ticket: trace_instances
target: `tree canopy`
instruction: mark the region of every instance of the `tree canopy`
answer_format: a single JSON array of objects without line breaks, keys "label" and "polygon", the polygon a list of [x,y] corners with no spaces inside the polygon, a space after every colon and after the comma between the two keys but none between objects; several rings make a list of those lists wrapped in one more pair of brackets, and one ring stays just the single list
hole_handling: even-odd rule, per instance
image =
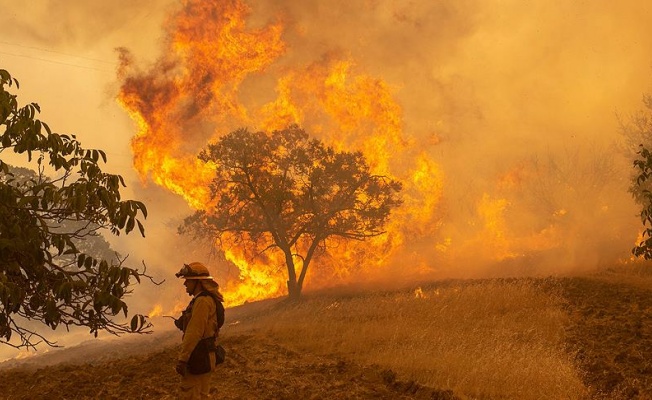
[{"label": "tree canopy", "polygon": [[[116,334],[127,332],[149,332],[150,324],[143,315],[134,315],[129,324],[115,321],[120,312],[127,318],[128,308],[123,298],[131,292],[132,285],[143,277],[151,278],[144,271],[124,266],[124,258],[107,256],[107,246],[102,245],[97,232],[107,229],[114,234],[128,233],[137,228],[144,237],[144,227],[140,219],[147,216],[146,206],[138,201],[121,199],[120,190],[125,184],[122,176],[105,173],[100,165],[108,159],[103,151],[83,148],[76,137],[52,132],[48,125],[36,118],[41,109],[34,102],[20,107],[16,95],[10,92],[11,87],[18,88],[18,82],[5,70],[0,70],[0,154],[9,151],[26,156],[29,163],[35,163],[36,171],[13,168],[0,158],[0,342],[16,347],[33,347],[42,342],[53,345],[35,326],[41,323],[53,329],[63,326],[86,326],[95,336],[100,330]],[[45,175],[46,167],[53,176]],[[101,243],[99,248],[91,243]]]},{"label": "tree canopy", "polygon": [[297,126],[269,133],[241,129],[224,136],[217,142],[210,145],[198,155],[201,160],[215,167],[215,175],[209,187],[213,204],[186,219],[179,232],[197,236],[220,239],[224,245],[248,245],[258,252],[282,251],[287,268],[289,297],[296,299],[300,296],[307,270],[317,251],[323,248],[328,239],[337,237],[345,239],[362,240],[385,233],[383,228],[392,210],[402,203],[398,195],[402,185],[397,181],[385,176],[374,175],[361,152],[337,151],[316,139],[310,139],[307,133]]}]

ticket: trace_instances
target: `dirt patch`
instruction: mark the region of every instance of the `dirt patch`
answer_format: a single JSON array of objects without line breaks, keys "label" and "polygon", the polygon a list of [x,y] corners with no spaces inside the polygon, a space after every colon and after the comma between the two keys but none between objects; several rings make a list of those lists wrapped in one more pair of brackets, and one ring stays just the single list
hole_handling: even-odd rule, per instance
[{"label": "dirt patch", "polygon": [[324,399],[329,398],[346,399],[363,398],[386,399],[454,399],[451,393],[423,387],[412,382],[397,382],[391,371],[384,371],[375,366],[362,366],[343,360],[325,358],[292,351],[268,340],[257,336],[239,336],[232,339],[228,345],[231,349],[229,359],[222,369],[220,381],[217,393],[237,398],[246,393],[253,398],[286,399]]}]

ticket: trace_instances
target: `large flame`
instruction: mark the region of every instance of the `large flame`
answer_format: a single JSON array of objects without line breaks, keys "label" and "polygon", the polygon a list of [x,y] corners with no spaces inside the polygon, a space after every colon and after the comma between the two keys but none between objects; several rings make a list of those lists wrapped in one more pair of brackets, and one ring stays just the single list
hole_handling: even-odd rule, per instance
[{"label": "large flame", "polygon": [[[435,162],[423,154],[414,157],[407,148],[402,129],[401,108],[394,99],[390,87],[381,80],[355,71],[355,63],[343,55],[329,54],[307,65],[285,70],[282,74],[263,73],[284,54],[286,46],[281,39],[283,26],[279,21],[256,30],[248,29],[245,22],[250,10],[242,1],[234,0],[221,2],[190,0],[168,21],[168,39],[165,54],[152,69],[144,73],[136,71],[127,51],[123,52],[121,73],[124,82],[118,99],[139,127],[132,144],[135,166],[144,180],[148,179],[184,197],[192,208],[203,209],[209,205],[207,187],[213,170],[196,159],[196,154],[208,142],[242,125],[265,130],[280,129],[294,122],[338,149],[361,149],[376,173],[397,176],[406,183],[406,203],[409,208],[396,213],[388,228],[389,234],[363,243],[342,242],[332,245],[337,249],[321,257],[319,268],[313,267],[305,283],[317,285],[334,284],[333,277],[344,280],[353,273],[375,270],[396,256],[408,234],[427,233],[438,225],[430,222],[442,191],[442,174]],[[225,297],[231,304],[285,294],[284,260],[269,255],[263,259],[247,258],[244,249],[233,247],[225,250],[225,258],[239,269],[238,277],[224,284]],[[276,79],[276,98],[263,105],[245,101],[241,86],[245,79]]]},{"label": "large flame", "polygon": [[[531,165],[523,163],[496,177],[493,187],[467,196],[475,196],[475,210],[466,210],[467,228],[443,229],[445,211],[442,207],[446,177],[429,148],[438,144],[439,140],[419,144],[403,131],[403,112],[395,97],[394,88],[381,79],[368,75],[351,56],[338,52],[328,52],[298,64],[290,55],[292,51],[283,39],[286,26],[281,18],[261,27],[253,28],[246,24],[252,10],[241,0],[186,0],[166,23],[167,35],[163,55],[148,71],[139,70],[126,50],[122,50],[120,102],[138,126],[132,144],[135,166],[144,182],[149,180],[183,197],[192,208],[201,210],[209,206],[208,184],[214,172],[211,166],[198,161],[196,155],[209,142],[242,126],[257,130],[281,129],[294,122],[339,150],[362,150],[376,174],[392,175],[403,182],[404,205],[394,213],[387,226],[387,234],[364,242],[331,241],[326,253],[315,260],[306,279],[306,286],[321,287],[372,276],[387,268],[421,273],[434,271],[433,255],[449,262],[462,255],[476,255],[481,251],[487,253],[485,259],[501,261],[520,257],[529,252],[545,250],[558,246],[561,240],[560,228],[568,216],[557,212],[566,206],[559,200],[555,210],[547,211],[546,223],[526,228],[512,228],[510,214],[524,204],[519,197],[528,190],[525,182],[534,180]],[[224,258],[239,271],[222,285],[228,305],[281,295],[286,292],[284,259],[271,253],[255,258],[248,256],[245,248],[233,246],[224,250]]]},{"label": "large flame", "polygon": [[148,176],[156,183],[183,196],[192,207],[201,210],[208,202],[207,184],[213,175],[211,169],[196,158],[197,150],[216,133],[222,133],[227,127],[238,126],[247,120],[247,111],[237,98],[239,85],[250,74],[262,71],[285,50],[280,38],[281,25],[272,25],[257,31],[249,31],[244,27],[248,8],[239,1],[212,2],[208,1],[187,1],[179,12],[168,21],[169,33],[165,54],[151,71],[142,74],[129,68],[133,65],[128,53],[123,50],[120,74],[124,80],[118,100],[127,110],[138,126],[138,131],[132,142],[134,164],[144,180]]}]

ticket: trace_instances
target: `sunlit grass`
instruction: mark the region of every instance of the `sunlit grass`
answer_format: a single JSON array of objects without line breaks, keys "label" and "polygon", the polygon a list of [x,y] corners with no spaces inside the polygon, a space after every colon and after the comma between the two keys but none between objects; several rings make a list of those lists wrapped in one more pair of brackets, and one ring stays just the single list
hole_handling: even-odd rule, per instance
[{"label": "sunlit grass", "polygon": [[472,399],[576,399],[585,397],[586,391],[569,354],[564,351],[564,328],[569,323],[559,297],[525,280],[487,281],[469,283],[450,283],[400,292],[346,296],[309,296],[301,303],[273,308],[266,313],[241,322],[236,329],[255,329],[295,349],[347,358],[363,364],[376,364],[395,372],[399,380],[411,380],[438,389],[451,389],[459,396]]}]

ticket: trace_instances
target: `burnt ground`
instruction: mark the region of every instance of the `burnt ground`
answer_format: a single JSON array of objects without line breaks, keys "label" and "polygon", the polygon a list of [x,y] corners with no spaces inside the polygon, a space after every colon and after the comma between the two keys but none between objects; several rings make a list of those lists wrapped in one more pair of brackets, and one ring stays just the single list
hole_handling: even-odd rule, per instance
[{"label": "burnt ground", "polygon": [[[568,350],[576,355],[576,361],[591,392],[591,399],[652,399],[652,293],[650,289],[586,278],[545,279],[542,286],[563,293],[572,322],[568,328]],[[456,399],[453,393],[398,380],[394,372],[375,366],[364,366],[345,360],[295,352],[276,343],[272,339],[256,334],[223,337],[222,342],[228,352],[227,360],[213,376],[213,397],[223,399]],[[35,368],[15,368],[0,370],[0,399],[175,399],[178,379],[173,370],[176,352],[172,346],[162,350],[140,355],[132,350],[119,358],[83,364],[61,364]]]},{"label": "burnt ground", "polygon": [[591,391],[593,399],[652,399],[652,290],[627,284],[610,282],[586,278],[567,278],[561,280],[562,293],[568,302],[567,306],[573,322],[568,331],[568,346],[570,351],[576,352],[576,362],[584,374],[583,381]]},{"label": "burnt ground", "polygon": [[[225,338],[221,342],[227,350],[227,359],[213,375],[212,397],[223,399],[415,399],[449,400],[458,399],[450,392],[427,388],[414,383],[397,381],[394,372],[374,366],[362,366],[342,360],[330,359],[289,350],[264,337],[249,335],[242,335]],[[35,370],[9,370],[0,372],[0,396],[5,399],[175,399],[179,379],[173,370],[176,358],[176,349],[171,348],[145,356],[133,356],[99,364],[67,365],[50,366]]]}]

